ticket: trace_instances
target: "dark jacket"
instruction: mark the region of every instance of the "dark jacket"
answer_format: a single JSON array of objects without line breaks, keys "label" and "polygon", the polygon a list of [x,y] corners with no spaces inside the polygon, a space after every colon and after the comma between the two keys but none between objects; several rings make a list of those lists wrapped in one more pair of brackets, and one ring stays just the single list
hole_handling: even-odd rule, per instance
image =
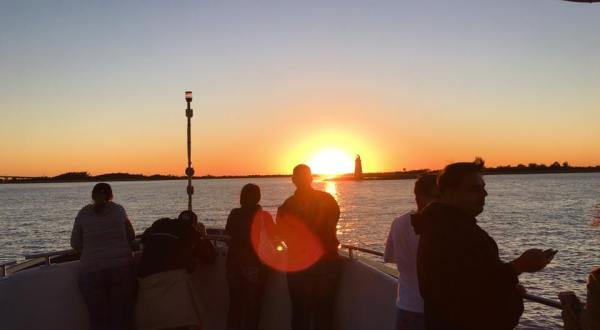
[{"label": "dark jacket", "polygon": [[204,239],[201,234],[197,231],[189,224],[179,220],[163,218],[156,221],[149,228],[145,230],[140,241],[143,245],[143,252],[138,271],[138,276],[143,277],[169,270],[182,269],[186,269],[189,273],[193,272],[198,262],[201,261],[208,263],[214,262],[216,255],[214,247],[210,241]]},{"label": "dark jacket", "polygon": [[[340,210],[337,202],[329,193],[311,189],[306,191],[297,191],[280,206],[277,213],[277,225],[285,226],[289,215],[302,222],[319,241],[324,251],[323,259],[337,259],[339,242],[336,235],[338,222],[340,214]],[[290,250],[295,249],[295,246],[288,246]]]},{"label": "dark jacket", "polygon": [[[261,209],[261,205],[255,205],[257,206],[236,208],[231,211],[228,217],[225,229],[230,238],[226,264],[228,271],[232,271],[239,270],[239,267],[261,267],[262,263],[256,252],[259,246],[255,246],[252,242],[253,226],[255,216],[259,213],[264,216],[260,220],[266,220],[266,226],[274,226],[271,215]],[[258,234],[261,228],[254,227],[255,234]]]},{"label": "dark jacket", "polygon": [[483,229],[478,226],[475,218],[465,214],[458,209],[441,203],[432,203],[419,215],[414,218],[413,223],[416,233],[420,235],[417,259],[417,268],[420,290],[424,303],[427,330],[447,330],[512,329],[516,326],[523,311],[523,299],[516,289],[518,282],[517,276],[510,266],[500,260],[496,243]]}]

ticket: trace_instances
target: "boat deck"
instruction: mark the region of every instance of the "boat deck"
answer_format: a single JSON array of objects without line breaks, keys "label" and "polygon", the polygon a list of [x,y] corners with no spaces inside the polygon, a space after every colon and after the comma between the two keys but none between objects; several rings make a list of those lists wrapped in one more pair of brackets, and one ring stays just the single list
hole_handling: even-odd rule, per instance
[{"label": "boat deck", "polygon": [[[87,311],[77,285],[78,260],[63,263],[38,266],[16,272],[0,280],[0,318],[3,329],[88,329]],[[334,318],[337,329],[393,329],[395,321],[395,306],[396,284],[395,278],[357,259],[344,258],[342,276],[340,281]],[[218,245],[218,257],[214,265],[200,265],[192,275],[193,283],[203,304],[203,329],[225,330],[228,305],[228,290],[225,274],[225,263],[226,245]],[[269,277],[263,303],[260,330],[283,330],[290,329],[290,302],[288,294],[285,274],[273,271]]]}]

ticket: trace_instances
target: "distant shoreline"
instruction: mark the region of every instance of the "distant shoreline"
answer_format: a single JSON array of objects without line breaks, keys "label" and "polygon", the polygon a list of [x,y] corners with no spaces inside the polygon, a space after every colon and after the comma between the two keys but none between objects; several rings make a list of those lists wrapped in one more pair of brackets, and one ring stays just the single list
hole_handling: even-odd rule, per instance
[{"label": "distant shoreline", "polygon": [[[0,180],[0,184],[11,184],[46,183],[68,183],[91,182],[120,182],[153,181],[168,181],[187,180],[187,176],[159,175],[148,176],[135,174],[119,173],[119,175],[106,174],[95,176],[89,176],[81,178],[49,177],[31,177],[29,178],[17,177],[17,179]],[[193,180],[220,179],[253,178],[266,178],[291,177],[291,175],[242,175],[238,176],[234,175],[221,176],[205,175],[206,176],[193,177]]]},{"label": "distant shoreline", "polygon": [[[53,177],[16,177],[12,178],[0,176],[0,184],[19,183],[17,184],[36,183],[59,183],[82,182],[108,182],[131,181],[162,181],[187,180],[186,176],[162,175],[154,175],[148,176],[139,174],[119,173],[114,173],[92,176],[86,172],[70,172]],[[596,166],[582,167],[561,166],[554,164],[550,166],[531,164],[528,166],[520,165],[515,167],[511,166],[501,166],[493,168],[485,168],[485,175],[508,175],[512,174],[516,175],[527,174],[559,174],[582,173],[600,173],[600,165]],[[363,173],[363,178],[359,180],[355,179],[353,174],[345,174],[333,177],[325,175],[315,175],[326,181],[361,181],[384,180],[401,180],[414,179],[423,173],[436,173],[440,170],[419,169],[417,170],[390,172],[368,173]],[[291,177],[291,174],[275,174],[271,175],[228,175],[220,176],[208,175],[192,178],[195,180],[218,179],[236,179],[243,178],[247,179],[260,178],[278,178]]]},{"label": "distant shoreline", "polygon": [[[417,171],[401,172],[371,173],[364,173],[362,179],[356,179],[353,174],[347,174],[337,177],[326,179],[328,181],[363,181],[386,180],[401,180],[416,179],[420,174],[429,173],[439,173],[440,170],[415,170]],[[516,175],[539,174],[566,174],[589,173],[600,173],[600,166],[587,168],[553,169],[548,168],[544,170],[502,169],[495,168],[485,169],[484,175]]]}]

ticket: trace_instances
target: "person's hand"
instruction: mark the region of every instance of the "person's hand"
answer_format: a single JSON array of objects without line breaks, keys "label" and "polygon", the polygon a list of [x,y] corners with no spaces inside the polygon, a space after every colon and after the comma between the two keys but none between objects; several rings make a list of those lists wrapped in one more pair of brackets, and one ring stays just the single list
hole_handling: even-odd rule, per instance
[{"label": "person's hand", "polygon": [[540,249],[529,249],[524,252],[521,256],[514,260],[510,263],[513,268],[518,275],[524,272],[528,272],[530,273],[539,271],[543,269],[552,259],[555,253],[554,250],[546,250],[544,251]]},{"label": "person's hand", "polygon": [[562,308],[561,316],[563,320],[564,324],[564,329],[569,330],[581,330],[580,315],[583,308],[583,304],[575,295],[572,291],[566,291],[564,292],[560,292],[558,295]]}]

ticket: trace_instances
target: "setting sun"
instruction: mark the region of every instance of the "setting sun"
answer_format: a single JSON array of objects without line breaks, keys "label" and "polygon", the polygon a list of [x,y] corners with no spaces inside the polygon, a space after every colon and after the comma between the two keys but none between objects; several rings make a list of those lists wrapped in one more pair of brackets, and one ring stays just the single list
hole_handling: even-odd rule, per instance
[{"label": "setting sun", "polygon": [[344,151],[336,149],[326,149],[318,152],[313,155],[308,163],[313,173],[318,174],[339,174],[352,173],[354,170],[354,159],[352,155]]}]

